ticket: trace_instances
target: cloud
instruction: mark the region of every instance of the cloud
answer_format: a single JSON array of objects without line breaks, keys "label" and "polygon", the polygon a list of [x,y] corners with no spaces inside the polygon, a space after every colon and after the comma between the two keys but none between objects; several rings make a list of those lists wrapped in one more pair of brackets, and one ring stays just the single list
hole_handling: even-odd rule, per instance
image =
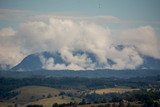
[{"label": "cloud", "polygon": [[5,36],[12,36],[16,34],[16,30],[15,32],[11,27],[6,27],[8,28],[4,28],[0,29],[0,37]]},{"label": "cloud", "polygon": [[114,42],[129,45],[133,45],[137,49],[140,54],[154,57],[155,58],[160,58],[159,41],[155,34],[155,33],[154,29],[150,26],[145,26],[141,27],[133,29],[127,29],[116,32],[113,33],[116,33],[112,36],[114,41]]},{"label": "cloud", "polygon": [[81,67],[72,63],[68,65],[62,64],[55,64],[54,59],[52,57],[48,59],[44,58],[46,57],[40,56],[41,61],[43,65],[42,69],[43,67],[43,69],[54,70],[83,70],[85,69]]},{"label": "cloud", "polygon": [[[44,51],[49,51],[54,52],[58,51],[63,59],[67,64],[60,64],[56,63],[54,58],[50,57],[51,58],[46,58],[43,56],[40,57],[43,65],[43,68],[48,69],[60,69],[58,70],[65,69],[77,70],[90,69],[103,69],[107,68],[114,69],[134,69],[140,65],[143,64],[143,60],[142,55],[145,55],[160,59],[160,55],[158,41],[156,37],[154,29],[150,26],[143,26],[138,28],[130,29],[125,29],[117,31],[107,28],[89,21],[67,19],[55,18],[49,18],[49,20],[41,21],[31,21],[20,25],[14,36],[3,36],[3,40],[0,40],[1,42],[0,48],[3,53],[0,57],[1,63],[3,62],[15,65],[14,63],[16,63],[21,60],[27,55],[32,53]],[[93,61],[91,57],[89,57],[87,53],[92,53],[96,56],[96,61]],[[77,51],[82,51],[85,53],[79,54],[73,54]],[[124,47],[117,49],[120,44]],[[13,57],[13,61],[7,60],[11,58],[9,57]],[[115,64],[110,64],[111,61]]]},{"label": "cloud", "polygon": [[160,24],[160,21],[158,20],[154,21],[136,20],[125,20],[118,17],[109,15],[91,16],[87,16],[81,13],[73,12],[44,12],[40,12],[28,10],[13,9],[3,8],[5,9],[0,8],[0,21],[17,21],[21,21],[21,22],[30,20],[32,21],[36,21],[47,20],[51,18],[56,18],[65,20],[65,19],[69,20],[82,21],[86,21],[93,22],[99,24],[119,24],[123,26],[140,25],[144,25],[148,24],[150,25],[154,25],[156,26]]},{"label": "cloud", "polygon": [[52,17],[52,18],[65,19],[63,20],[67,19],[70,20],[74,20],[78,21],[76,20],[81,21],[88,21],[92,22],[91,21],[95,23],[101,23],[99,24],[106,23],[125,23],[125,21],[121,19],[117,18],[119,17],[111,16],[85,16],[81,15],[83,16],[72,15],[68,16],[69,15],[63,15],[50,13],[48,14],[40,14],[32,17],[31,19],[34,20],[47,20]]},{"label": "cloud", "polygon": [[22,20],[22,21],[27,20],[38,21],[51,19],[49,18],[53,17],[51,18],[56,18],[65,20],[65,19],[69,20],[84,21],[89,21],[91,22],[103,24],[104,23],[124,23],[125,21],[118,18],[119,17],[111,16],[90,16],[80,15],[76,13],[62,12],[57,12],[51,13],[53,12],[45,13],[27,10],[10,9],[0,9],[0,20],[10,20],[14,21],[13,20],[17,21]]},{"label": "cloud", "polygon": [[8,28],[4,28],[0,29],[0,64],[4,64],[5,67],[5,64],[13,66],[17,64],[23,57],[24,59],[24,55],[22,54],[20,46],[18,44],[16,33],[16,31],[10,27],[6,27]]}]

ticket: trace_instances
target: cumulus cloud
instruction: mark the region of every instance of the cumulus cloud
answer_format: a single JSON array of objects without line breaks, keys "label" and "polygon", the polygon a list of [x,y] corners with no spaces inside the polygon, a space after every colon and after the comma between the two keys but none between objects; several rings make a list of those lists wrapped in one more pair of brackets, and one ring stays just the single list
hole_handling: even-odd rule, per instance
[{"label": "cumulus cloud", "polygon": [[[114,69],[134,69],[139,65],[143,64],[143,60],[142,55],[150,56],[156,58],[160,58],[160,54],[158,45],[158,41],[156,37],[154,29],[150,26],[145,26],[133,29],[124,29],[119,31],[115,31],[111,29],[98,25],[92,22],[86,21],[78,21],[67,19],[49,18],[49,20],[41,21],[32,21],[25,23],[21,24],[19,28],[14,35],[14,36],[9,38],[3,35],[4,40],[1,40],[1,44],[0,49],[5,53],[2,55],[0,55],[1,62],[11,62],[7,58],[11,57],[15,58],[15,62],[10,63],[10,64],[20,61],[25,56],[32,53],[44,51],[52,51],[53,53],[58,51],[60,53],[61,57],[67,64],[62,64],[56,63],[54,58],[50,57],[51,58],[45,58],[44,56],[40,56],[44,69],[60,69],[58,70],[65,69],[75,70],[92,69],[103,69],[107,68]],[[86,53],[94,53],[96,62]],[[73,54],[77,51],[82,51],[85,53],[79,54]],[[123,47],[119,49],[118,45],[122,45]],[[8,41],[8,45],[6,45],[5,41]],[[16,58],[14,54],[18,56]],[[14,45],[13,41],[16,42]],[[110,63],[113,62],[113,64]]]},{"label": "cumulus cloud", "polygon": [[67,70],[65,69],[70,70],[83,70],[85,69],[77,65],[72,63],[68,65],[62,64],[55,64],[54,59],[52,57],[48,59],[47,60],[44,56],[40,56],[41,61],[43,65],[42,69],[43,67],[43,69],[54,70],[65,70],[63,69]]},{"label": "cumulus cloud", "polygon": [[127,29],[116,32],[113,32],[116,34],[112,36],[114,41],[114,42],[128,45],[132,45],[136,47],[136,48],[140,54],[150,56],[156,58],[160,58],[159,41],[155,34],[155,33],[154,29],[150,26],[145,26],[141,27],[133,29]]},{"label": "cumulus cloud", "polygon": [[0,29],[0,37],[5,36],[12,36],[16,34],[16,30],[15,32],[11,27],[6,27],[8,28],[4,28]]},{"label": "cumulus cloud", "polygon": [[0,29],[0,64],[6,66],[4,65],[9,65],[13,66],[17,64],[23,57],[24,59],[24,56],[21,51],[20,46],[18,44],[16,33],[16,31],[10,27],[6,27],[8,28],[4,28]]}]

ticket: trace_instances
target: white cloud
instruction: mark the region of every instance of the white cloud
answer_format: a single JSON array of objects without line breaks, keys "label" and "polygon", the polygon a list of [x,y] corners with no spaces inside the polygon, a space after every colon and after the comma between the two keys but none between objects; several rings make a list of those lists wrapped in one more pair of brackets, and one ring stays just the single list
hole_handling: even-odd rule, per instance
[{"label": "white cloud", "polygon": [[83,16],[71,15],[67,16],[69,15],[65,15],[55,14],[50,13],[48,14],[41,14],[30,17],[32,21],[33,20],[47,20],[52,17],[53,18],[66,20],[65,19],[71,20],[86,21],[92,22],[91,21],[95,23],[101,23],[99,24],[108,23],[125,23],[127,22],[123,20],[118,18],[119,17],[111,16],[85,16],[81,15]]},{"label": "white cloud", "polygon": [[109,55],[108,55],[110,59],[111,59],[115,62],[117,63],[111,66],[112,69],[134,69],[139,65],[143,64],[143,59],[142,59],[137,51],[134,47],[125,47],[123,50],[119,51],[117,50],[113,47],[112,47],[109,52]]},{"label": "white cloud", "polygon": [[[21,60],[25,56],[32,53],[44,51],[53,51],[53,52],[57,51],[61,53],[61,56],[65,62],[69,63],[68,65],[62,64],[57,64],[52,57],[48,58],[40,57],[43,64],[43,68],[48,69],[70,69],[74,70],[91,69],[103,68],[120,69],[134,69],[139,65],[143,64],[143,60],[140,55],[146,55],[157,58],[160,58],[160,54],[158,45],[158,41],[156,37],[154,29],[150,26],[146,26],[133,29],[126,29],[115,32],[108,28],[105,28],[92,22],[86,21],[79,21],[75,20],[54,18],[50,18],[49,20],[41,21],[32,21],[25,23],[21,24],[18,30],[14,35],[9,37],[3,36],[3,40],[0,40],[1,42],[0,48],[3,53],[0,57],[1,62],[3,62],[15,65],[14,63],[16,63]],[[78,51],[81,50],[85,52],[89,52],[95,54],[97,62],[93,62],[87,55],[86,53],[82,54],[73,55],[73,51]],[[117,50],[114,46],[118,44],[122,44],[126,46],[121,50]],[[111,60],[116,63],[112,65],[109,64],[108,59],[112,59]],[[103,66],[97,67],[97,63]],[[10,61],[10,57],[14,58]],[[103,18],[105,17],[100,17]]]},{"label": "white cloud", "polygon": [[150,26],[142,26],[144,27],[140,27],[135,29],[127,29],[119,31],[114,34],[113,39],[116,43],[122,43],[120,44],[124,43],[123,44],[131,45],[135,46],[135,47],[139,52],[140,54],[154,57],[155,58],[160,58],[159,42],[158,37],[156,37],[154,29]]},{"label": "white cloud", "polygon": [[54,59],[51,57],[47,59],[45,57],[41,56],[40,57],[41,61],[43,65],[43,69],[54,70],[83,70],[85,69],[77,65],[72,63],[68,65],[62,64],[55,64]]},{"label": "white cloud", "polygon": [[8,28],[4,28],[0,29],[0,37],[3,36],[12,36],[16,34],[16,30],[15,32],[11,27],[6,27]]},{"label": "white cloud", "polygon": [[16,33],[16,31],[10,27],[6,27],[8,28],[4,28],[0,29],[0,64],[5,64],[14,66],[15,65],[23,58],[24,58],[24,54],[23,56],[20,46],[18,44]]}]

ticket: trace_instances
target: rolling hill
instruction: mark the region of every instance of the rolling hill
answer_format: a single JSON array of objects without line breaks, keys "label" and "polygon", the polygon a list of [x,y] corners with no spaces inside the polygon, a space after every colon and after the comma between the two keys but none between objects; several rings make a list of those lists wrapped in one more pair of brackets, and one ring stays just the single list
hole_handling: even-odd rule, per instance
[{"label": "rolling hill", "polygon": [[26,103],[38,100],[47,98],[52,97],[58,96],[60,92],[58,89],[50,88],[51,87],[37,86],[24,86],[26,87],[22,87],[15,90],[14,91],[19,93],[18,95],[11,99],[10,100],[11,102],[15,102]]}]

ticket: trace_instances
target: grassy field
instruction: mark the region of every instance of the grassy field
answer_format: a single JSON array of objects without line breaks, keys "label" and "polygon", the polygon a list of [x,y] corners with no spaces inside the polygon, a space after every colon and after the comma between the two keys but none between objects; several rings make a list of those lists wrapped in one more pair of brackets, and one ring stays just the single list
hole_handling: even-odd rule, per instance
[{"label": "grassy field", "polygon": [[62,96],[57,96],[59,97],[49,98],[48,98],[40,100],[33,102],[25,104],[28,105],[35,105],[33,104],[43,105],[45,107],[51,107],[54,103],[61,104],[65,103],[76,102],[78,103],[82,100],[78,98],[71,99],[73,98],[65,96],[62,98]]},{"label": "grassy field", "polygon": [[25,86],[27,87],[23,87],[15,90],[13,90],[19,92],[19,94],[15,97],[9,100],[10,102],[25,103],[26,103],[42,99],[50,97],[58,96],[60,92],[59,90],[53,88],[41,86]]},{"label": "grassy field", "polygon": [[18,107],[26,107],[28,105],[35,105],[33,104],[43,105],[45,107],[50,107],[55,103],[61,104],[63,103],[78,102],[78,103],[82,100],[78,98],[73,98],[66,96],[59,96],[59,93],[63,91],[64,92],[71,92],[75,93],[77,91],[75,90],[70,89],[66,90],[61,90],[53,88],[41,86],[25,86],[27,87],[22,87],[15,90],[12,90],[17,92],[20,93],[16,96],[8,100],[9,101],[0,102],[0,107],[14,107],[16,103],[17,105],[18,103]]},{"label": "grassy field", "polygon": [[103,89],[99,89],[95,90],[95,93],[99,94],[103,94],[114,93],[122,93],[134,91],[138,90],[138,89],[124,88],[107,88]]},{"label": "grassy field", "polygon": [[14,103],[6,102],[0,102],[0,107],[14,107],[15,104]]},{"label": "grassy field", "polygon": [[[114,102],[116,103],[105,103],[93,104],[79,105],[76,107],[98,107],[99,106],[100,107],[100,105],[107,106],[107,107],[111,107],[111,105],[114,107],[116,106],[117,107],[119,106],[119,102]],[[125,105],[123,106],[127,107],[128,103],[130,103],[131,107],[142,107],[142,104],[138,104],[137,102],[127,102],[123,104]]]},{"label": "grassy field", "polygon": [[[74,99],[70,97],[66,96],[61,97],[63,96],[58,96],[56,97],[48,98],[37,100],[39,101],[35,101],[23,104],[22,103],[18,103],[18,107],[26,107],[28,105],[43,105],[43,107],[52,107],[52,106],[54,103],[61,104],[65,103],[76,102],[78,103],[82,100],[78,98],[74,98]],[[0,107],[14,107],[15,105],[15,103],[5,102],[0,102]]]},{"label": "grassy field", "polygon": [[[60,92],[70,93],[73,94],[77,94],[75,95],[81,94],[81,91],[73,89],[66,89],[60,90],[62,89],[57,89],[49,87],[39,86],[28,86],[20,88],[19,88],[15,90],[12,90],[17,92],[20,93],[16,96],[7,101],[3,102],[0,102],[0,107],[12,107],[16,105],[14,104],[18,104],[18,107],[24,107],[28,105],[35,105],[35,104],[39,105],[43,105],[45,107],[50,107],[55,103],[60,104],[64,103],[77,102],[77,103],[81,102],[82,99],[75,97],[74,98],[63,95],[63,97],[58,95],[60,94]],[[133,89],[126,87],[118,87],[116,88],[112,88],[98,89],[94,91],[93,90],[90,92],[88,93],[92,93],[94,92],[98,94],[119,93],[129,92],[134,91],[139,89]],[[88,107],[96,104],[92,104],[90,105],[84,105],[81,107]]]}]

